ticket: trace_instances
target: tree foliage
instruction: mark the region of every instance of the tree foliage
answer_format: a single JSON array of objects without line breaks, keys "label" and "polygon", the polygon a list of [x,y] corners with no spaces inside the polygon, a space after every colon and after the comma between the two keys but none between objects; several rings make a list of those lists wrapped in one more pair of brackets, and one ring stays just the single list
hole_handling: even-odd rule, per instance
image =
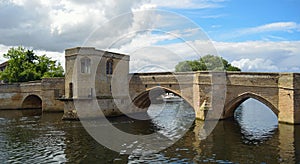
[{"label": "tree foliage", "polygon": [[63,68],[60,63],[58,63],[54,60],[52,60],[48,57],[45,55],[39,56],[34,53],[33,50],[28,50],[23,47],[20,47],[16,48],[10,48],[6,54],[4,54],[4,57],[8,59],[8,66],[1,72],[0,73],[0,79],[10,83],[15,82],[23,82],[36,80],[40,80],[41,78],[48,77],[62,77],[64,76],[64,72]]},{"label": "tree foliage", "polygon": [[202,57],[198,60],[188,61],[179,62],[175,67],[175,71],[178,72],[197,71],[225,71],[223,70],[230,71],[241,71],[241,69],[237,67],[233,66],[226,60],[221,57],[216,56],[212,55],[207,55]]}]

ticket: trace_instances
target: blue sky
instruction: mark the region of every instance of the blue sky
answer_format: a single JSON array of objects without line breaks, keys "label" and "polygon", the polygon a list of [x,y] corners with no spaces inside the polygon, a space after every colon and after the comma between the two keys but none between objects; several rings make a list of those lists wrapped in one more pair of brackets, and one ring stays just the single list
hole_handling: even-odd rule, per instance
[{"label": "blue sky", "polygon": [[[299,40],[300,36],[300,28],[299,24],[300,20],[300,1],[294,0],[253,0],[249,1],[243,0],[233,0],[221,2],[219,7],[204,9],[172,9],[164,8],[186,16],[194,21],[202,27],[213,40],[220,41],[239,42],[243,41],[264,40],[276,41],[289,40]],[[254,28],[270,24],[279,23],[281,22],[290,23],[296,23],[296,27],[289,27],[293,25],[286,24],[287,27],[268,29],[260,32],[242,33],[243,30]],[[239,36],[234,34],[238,32],[242,32]]]},{"label": "blue sky", "polygon": [[[300,6],[300,0],[194,0],[111,0],[89,0],[85,1],[77,0],[0,0],[0,62],[6,61],[2,56],[9,48],[21,45],[33,49],[39,54],[45,54],[64,63],[64,50],[71,47],[82,46],[94,46],[99,49],[107,49],[131,55],[131,71],[143,70],[146,65],[155,65],[163,71],[172,71],[177,62],[187,59],[196,59],[207,53],[221,56],[244,71],[277,72],[300,72],[300,14],[299,10]],[[201,47],[203,52],[197,54],[191,49],[190,45]],[[162,10],[170,13],[154,14],[150,12],[142,12],[149,10]],[[203,42],[204,35],[202,31],[206,34],[211,43]],[[156,31],[152,29],[163,27]],[[197,27],[203,30],[197,32]],[[154,68],[148,71],[158,71]],[[192,25],[189,20],[196,23]]]}]

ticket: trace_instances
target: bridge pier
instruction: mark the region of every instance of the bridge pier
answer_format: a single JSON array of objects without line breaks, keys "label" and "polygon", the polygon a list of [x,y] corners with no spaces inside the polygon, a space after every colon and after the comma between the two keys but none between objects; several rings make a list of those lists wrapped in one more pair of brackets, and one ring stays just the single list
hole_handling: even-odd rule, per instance
[{"label": "bridge pier", "polygon": [[278,117],[278,121],[283,123],[294,124],[300,124],[300,76],[299,74],[289,73],[282,73],[279,78],[278,85],[279,90],[278,97],[278,108],[279,112]]},{"label": "bridge pier", "polygon": [[279,144],[278,146],[280,147],[279,152],[280,157],[282,161],[280,162],[284,163],[288,161],[299,161],[300,159],[299,149],[300,147],[300,129],[296,126],[288,125],[284,124],[280,124],[278,125],[279,137]]},{"label": "bridge pier", "polygon": [[213,120],[217,120],[223,117],[222,116],[222,115],[224,107],[226,95],[226,90],[227,86],[226,81],[226,72],[196,72],[195,75],[193,84],[193,99],[196,118],[200,120],[207,120],[205,119]]}]

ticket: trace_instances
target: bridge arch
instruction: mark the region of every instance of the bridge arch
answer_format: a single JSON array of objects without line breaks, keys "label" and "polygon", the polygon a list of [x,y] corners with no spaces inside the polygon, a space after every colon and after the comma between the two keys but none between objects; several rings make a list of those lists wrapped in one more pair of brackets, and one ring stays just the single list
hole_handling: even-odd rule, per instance
[{"label": "bridge arch", "polygon": [[[185,98],[179,91],[171,89],[166,87],[160,86],[154,86],[156,87],[148,88],[144,91],[137,95],[132,101],[135,106],[144,109],[146,109],[151,105],[152,99],[157,97],[167,92],[170,92],[182,98],[189,104],[193,107],[192,103],[188,100],[190,99]],[[149,92],[151,95],[151,97],[149,97]]]},{"label": "bridge arch", "polygon": [[41,100],[40,96],[32,94],[31,94],[27,96],[26,96],[24,100],[22,102],[22,109],[42,109],[42,98]]},{"label": "bridge arch", "polygon": [[276,116],[278,117],[279,111],[273,104],[261,96],[254,93],[249,92],[242,94],[235,98],[225,105],[224,113],[223,118],[228,118],[233,117],[235,111],[238,106],[248,99],[251,98],[255,99],[262,103],[271,109]]}]

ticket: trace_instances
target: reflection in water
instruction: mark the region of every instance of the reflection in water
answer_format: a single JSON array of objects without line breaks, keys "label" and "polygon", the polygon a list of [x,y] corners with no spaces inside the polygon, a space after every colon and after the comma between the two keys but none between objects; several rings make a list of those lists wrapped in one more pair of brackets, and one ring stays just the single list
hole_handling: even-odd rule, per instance
[{"label": "reflection in water", "polygon": [[0,124],[1,126],[0,135],[1,139],[0,150],[1,148],[0,158],[4,161],[11,163],[18,161],[36,162],[49,161],[62,161],[59,159],[64,159],[64,147],[65,149],[64,136],[65,132],[57,130],[55,126],[55,122],[50,122],[52,124],[44,123],[40,116],[23,116],[11,119],[5,118],[1,118]]},{"label": "reflection in water", "polygon": [[175,139],[182,137],[186,130],[188,130],[194,121],[195,117],[195,115],[194,111],[187,103],[179,102],[176,102],[172,103],[165,103],[164,105],[160,104],[152,104],[148,110],[148,113],[151,119],[151,122],[155,125],[158,130],[159,128],[158,132],[163,135],[172,140]]},{"label": "reflection in water", "polygon": [[234,116],[237,121],[241,127],[241,133],[243,134],[244,142],[250,144],[257,144],[266,140],[271,137],[276,131],[278,127],[278,120],[276,115],[265,105],[254,99],[249,99],[244,102],[236,109],[235,114]]},{"label": "reflection in water", "polygon": [[0,118],[14,119],[22,117],[39,116],[43,115],[42,114],[42,109],[27,109],[25,110],[0,110]]},{"label": "reflection in water", "polygon": [[[225,121],[220,121],[212,133],[204,140],[199,140],[199,134],[200,128],[206,124],[202,121],[196,120],[186,134],[170,147],[157,153],[144,156],[134,154],[130,155],[126,155],[107,149],[97,142],[85,131],[80,122],[65,121],[61,121],[62,114],[52,113],[39,116],[29,116],[17,115],[14,117],[8,115],[9,111],[0,111],[0,161],[11,163],[47,163],[51,162],[86,163],[149,163],[153,162],[160,163],[225,163],[299,163],[300,143],[299,138],[300,127],[282,124],[269,126],[266,128],[255,127],[254,132],[248,131],[251,135],[247,138],[244,131],[251,129],[257,121],[251,122],[251,124],[245,124],[246,120],[241,118],[247,117],[256,117],[257,115],[247,114],[247,110],[249,103],[244,103],[242,115],[238,114],[240,120],[236,121],[229,120]],[[124,130],[128,127],[127,131],[146,133],[153,130],[158,131],[170,137],[174,137],[173,135],[181,125],[182,119],[192,120],[194,115],[186,104],[176,104],[169,104],[162,108],[158,104],[148,113],[154,119],[149,122],[141,122],[129,120],[123,117],[116,118],[112,118],[111,122],[117,127]],[[151,130],[144,128],[153,128]],[[263,116],[261,112],[259,116]]]}]

